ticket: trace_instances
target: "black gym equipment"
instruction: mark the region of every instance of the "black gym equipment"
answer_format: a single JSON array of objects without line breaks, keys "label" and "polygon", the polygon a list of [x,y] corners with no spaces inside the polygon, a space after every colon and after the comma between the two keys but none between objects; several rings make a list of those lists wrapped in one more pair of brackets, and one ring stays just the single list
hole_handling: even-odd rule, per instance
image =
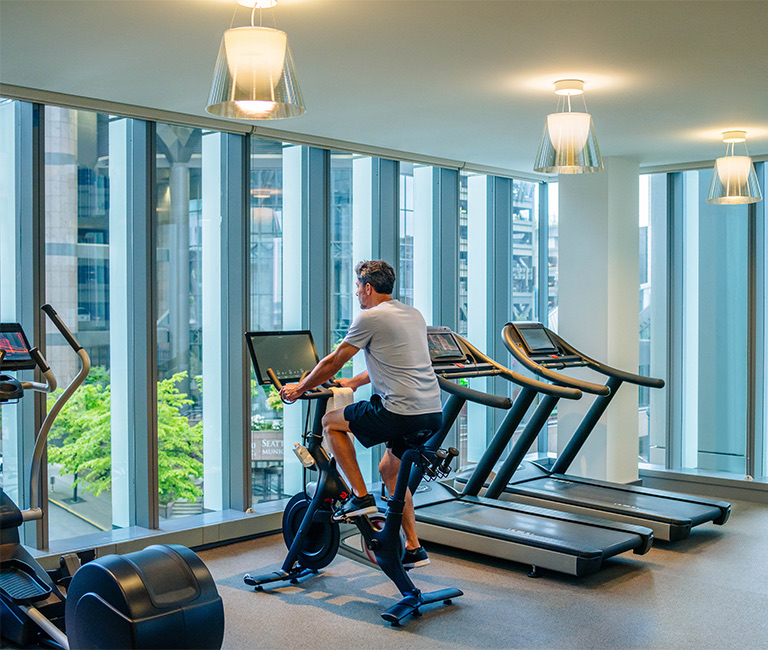
[{"label": "black gym equipment", "polygon": [[[538,392],[544,394],[544,401],[558,398],[579,399],[582,389],[596,390],[595,386],[582,381],[579,389],[548,384],[515,373],[489,358],[461,337],[445,327],[429,327],[428,334],[434,371],[442,378],[441,385],[451,395],[444,406],[442,428],[434,438],[441,444],[466,402],[471,401],[491,407],[509,410],[467,486],[462,492],[440,482],[418,488],[415,480],[409,484],[413,492],[418,532],[420,539],[531,565],[531,576],[538,575],[541,568],[578,576],[587,575],[600,569],[606,559],[630,550],[637,554],[645,554],[652,545],[652,531],[645,528],[479,496],[478,492],[512,437]],[[507,398],[480,392],[446,380],[497,376],[523,387],[514,404]]]},{"label": "black gym equipment", "polygon": [[[335,459],[329,457],[323,446],[322,418],[332,391],[326,386],[307,391],[300,399],[316,401],[312,430],[305,433],[303,439],[306,446],[296,446],[297,455],[307,469],[319,470],[317,484],[296,494],[285,509],[283,517],[283,535],[289,550],[280,571],[257,576],[245,575],[244,582],[261,592],[265,584],[276,582],[298,583],[300,579],[317,573],[331,562],[338,551],[341,537],[340,524],[332,520],[333,509],[351,494],[337,468]],[[395,584],[404,598],[380,615],[395,627],[410,615],[421,616],[421,607],[438,602],[449,604],[463,593],[459,589],[449,588],[423,593],[414,585],[402,564],[401,524],[408,480],[412,473],[420,480],[425,473],[428,480],[446,476],[450,470],[450,461],[459,453],[455,450],[444,451],[431,446],[428,440],[433,432],[419,431],[408,441],[411,446],[403,455],[395,490],[388,500],[386,515],[360,516],[348,520],[358,531],[368,555]],[[309,330],[288,332],[248,332],[245,336],[259,383],[272,385],[279,391],[283,382],[296,382],[316,365],[319,359]]]},{"label": "black gym equipment", "polygon": [[693,526],[709,522],[719,525],[726,523],[730,513],[730,504],[724,501],[631,485],[608,482],[568,475],[567,471],[622,384],[627,383],[654,388],[663,388],[664,380],[638,375],[610,367],[587,356],[538,322],[506,323],[502,333],[504,343],[515,359],[537,375],[563,385],[574,385],[577,380],[554,371],[574,367],[586,367],[608,377],[606,394],[597,396],[563,451],[550,467],[537,463],[521,462],[556,403],[542,401],[532,419],[538,423],[522,435],[516,446],[497,470],[485,493],[485,497],[511,499],[515,502],[644,526],[652,529],[655,538],[671,541],[687,538]]},{"label": "black gym equipment", "polygon": [[[30,508],[22,511],[4,492],[0,491],[0,633],[5,642],[22,647],[37,645],[52,648],[146,648],[213,649],[222,647],[224,621],[223,606],[210,573],[195,553],[185,547],[174,545],[156,545],[122,556],[108,555],[80,565],[80,556],[73,554],[62,557],[59,570],[47,572],[20,543],[19,527],[25,522],[43,518],[39,490],[41,469],[49,431],[61,409],[84,380],[90,369],[89,356],[49,304],[41,308],[80,359],[80,370],[51,407],[37,435],[30,470]],[[38,348],[31,348],[19,323],[0,324],[0,369],[16,371],[40,369],[45,382],[23,381],[9,375],[0,375],[0,403],[11,403],[21,398],[26,390],[49,393],[56,389],[56,378]]]}]

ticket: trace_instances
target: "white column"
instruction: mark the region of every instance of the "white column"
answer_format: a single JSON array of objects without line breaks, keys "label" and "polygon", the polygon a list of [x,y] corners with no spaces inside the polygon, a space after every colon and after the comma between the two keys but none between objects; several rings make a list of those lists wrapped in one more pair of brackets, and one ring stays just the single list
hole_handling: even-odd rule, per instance
[{"label": "white column", "polygon": [[[612,366],[636,373],[638,365],[639,328],[639,167],[637,163],[619,158],[607,158],[603,172],[583,175],[559,176],[559,307],[558,330],[561,336],[585,353]],[[624,383],[570,469],[570,473],[625,483],[637,479],[638,433],[638,396],[636,387]],[[558,449],[562,450],[594,398],[586,394],[579,402],[561,400],[558,409]],[[601,383],[606,379],[594,373],[581,372],[577,375]]]},{"label": "white column", "polygon": [[127,527],[131,525],[131,476],[130,465],[133,454],[128,397],[132,392],[129,385],[132,376],[129,355],[130,322],[129,313],[131,302],[129,291],[130,260],[128,243],[130,238],[128,213],[128,190],[127,147],[128,139],[127,130],[128,120],[122,119],[109,122],[109,177],[110,185],[109,230],[111,243],[109,247],[110,289],[110,373],[111,395],[111,487],[112,524],[118,527]]},{"label": "white column", "polygon": [[224,506],[224,494],[222,427],[224,411],[225,361],[221,355],[222,309],[221,263],[222,235],[222,197],[225,193],[221,176],[221,149],[223,134],[210,133],[202,137],[202,357],[204,382],[203,391],[203,451],[204,473],[204,506],[206,510],[221,510]]},{"label": "white column", "polygon": [[[468,268],[467,339],[481,351],[488,351],[491,343],[488,339],[488,321],[493,306],[493,302],[488,290],[488,208],[488,180],[486,176],[470,176],[468,180],[468,223],[472,225],[468,229]],[[487,446],[487,433],[493,419],[488,407],[472,402],[467,402],[467,457],[464,462],[478,462]],[[484,391],[489,390],[489,381],[484,378],[470,380],[470,385],[473,389]]]},{"label": "white column", "polygon": [[[372,158],[366,156],[353,159],[352,223],[353,259],[354,265],[363,260],[370,260],[378,255],[374,253],[372,244],[373,236],[372,211],[373,179]],[[353,359],[353,371],[355,376],[366,369],[365,360],[363,354],[358,354]],[[356,400],[368,399],[370,395],[370,390],[367,386],[356,391]],[[353,317],[360,311],[359,303],[356,299],[353,303]]]},{"label": "white column", "polygon": [[[303,245],[302,210],[302,146],[284,147],[283,154],[283,290],[282,301],[284,330],[304,329],[303,298],[303,286],[308,270],[302,256]],[[301,442],[295,434],[303,430],[304,423],[303,418],[304,409],[297,406],[286,406],[283,411],[284,433],[284,461],[283,476],[285,493],[292,493],[302,488],[302,467],[292,450],[294,442]]]},{"label": "white column", "polygon": [[682,466],[689,468],[698,467],[699,399],[699,278],[699,173],[686,173],[684,183],[683,270],[683,362],[682,367],[683,379]]},{"label": "white column", "polygon": [[419,167],[415,166],[414,171],[413,188],[414,278],[414,305],[422,314],[428,325],[434,325],[433,302],[433,252],[434,248],[433,237],[433,189],[435,168],[430,166]]}]

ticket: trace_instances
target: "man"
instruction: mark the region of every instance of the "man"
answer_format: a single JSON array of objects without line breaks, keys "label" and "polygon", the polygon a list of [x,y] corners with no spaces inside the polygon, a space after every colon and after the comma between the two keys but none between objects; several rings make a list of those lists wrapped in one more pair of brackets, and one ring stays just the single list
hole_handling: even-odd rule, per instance
[{"label": "man", "polygon": [[[361,401],[327,413],[323,419],[324,437],[328,440],[339,467],[348,479],[353,495],[334,512],[333,519],[338,520],[377,512],[374,496],[369,493],[358,464],[349,431],[367,448],[385,441],[387,449],[379,465],[379,471],[390,493],[394,492],[402,455],[408,448],[403,436],[425,429],[438,430],[442,420],[441,392],[432,367],[427,345],[426,324],[419,311],[392,298],[395,274],[391,266],[382,260],[360,262],[356,267],[357,283],[356,293],[361,307],[345,338],[334,352],[323,358],[308,376],[297,384],[285,385],[280,394],[289,402],[334,376],[360,349],[364,350],[367,370],[351,379],[339,379],[338,384],[354,389],[371,381],[373,386],[371,401]],[[430,560],[418,541],[412,495],[407,492],[402,525],[407,540],[403,563],[406,568],[426,565]]]}]

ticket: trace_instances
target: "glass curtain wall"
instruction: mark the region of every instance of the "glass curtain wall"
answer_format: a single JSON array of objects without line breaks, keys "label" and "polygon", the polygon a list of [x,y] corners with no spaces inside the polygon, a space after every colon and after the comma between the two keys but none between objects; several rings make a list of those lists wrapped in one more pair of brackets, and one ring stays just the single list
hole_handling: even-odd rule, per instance
[{"label": "glass curtain wall", "polygon": [[[51,431],[48,458],[49,531],[52,541],[112,529],[111,395],[110,386],[110,166],[109,115],[48,106],[45,110],[45,289],[47,298],[90,355],[92,368],[84,384],[66,405]],[[54,327],[46,319],[47,333],[46,358],[56,375],[60,388],[47,399],[49,407],[79,370],[79,360]]]},{"label": "glass curtain wall", "polygon": [[[358,260],[353,260],[353,207],[354,163],[356,156],[347,153],[331,152],[331,183],[330,240],[331,346],[334,350],[344,338],[352,322],[356,303],[354,267]],[[353,374],[353,364],[350,360],[337,376],[350,378]]]},{"label": "glass curtain wall", "polygon": [[[640,282],[639,301],[639,374],[664,378],[667,374],[667,331],[668,263],[667,174],[654,174],[640,176],[639,237]],[[668,387],[661,390],[639,387],[638,392],[639,443],[638,454],[640,462],[661,466],[666,463],[667,399]]]},{"label": "glass curtain wall", "polygon": [[459,294],[458,303],[459,307],[458,328],[458,333],[463,336],[467,336],[468,308],[468,201],[469,197],[468,184],[469,173],[461,172],[459,176],[459,257],[458,264]]},{"label": "glass curtain wall", "polygon": [[[757,313],[756,334],[756,370],[757,374],[756,391],[756,432],[757,438],[755,446],[756,458],[756,468],[755,475],[768,480],[768,309],[768,231],[766,203],[765,198],[755,207],[756,217],[757,254],[756,283],[757,294],[756,309]],[[764,198],[768,190],[768,163],[763,162],[756,165],[758,178]]]},{"label": "glass curtain wall", "polygon": [[[273,331],[282,329],[283,208],[283,144],[251,136],[250,144],[250,328],[257,331]],[[258,385],[253,367],[249,361],[251,380],[251,471],[252,503],[259,503],[283,498],[284,439],[283,434],[283,404],[274,388]]]},{"label": "glass curtain wall", "polygon": [[558,238],[559,206],[558,191],[559,185],[555,182],[546,184],[548,212],[548,241],[547,306],[548,312],[545,320],[544,315],[540,315],[541,321],[553,331],[557,332],[558,328]]},{"label": "glass curtain wall", "polygon": [[406,305],[413,306],[414,300],[413,286],[414,270],[414,181],[413,171],[414,164],[401,162],[399,178],[399,264],[397,286],[397,298]]},{"label": "glass curtain wall", "polygon": [[203,322],[202,307],[204,282],[214,280],[203,277],[202,204],[203,181],[202,130],[177,125],[158,123],[156,129],[156,193],[155,197],[157,258],[156,292],[157,296],[158,446],[160,519],[171,519],[203,513],[203,370],[202,356]]},{"label": "glass curtain wall", "polygon": [[536,307],[538,256],[539,188],[540,184],[527,181],[513,180],[512,211],[513,232],[512,253],[512,292],[513,298],[511,320],[520,321],[528,321],[536,319],[538,315]]},{"label": "glass curtain wall", "polygon": [[[0,97],[0,193],[0,321],[17,321],[21,319],[16,309],[18,288],[17,283],[18,264],[16,240],[18,236],[16,214],[19,209],[16,182],[18,174],[16,152],[19,147],[16,118],[19,102]],[[26,489],[21,485],[24,473],[20,457],[22,444],[20,440],[22,434],[21,403],[0,406],[0,430],[2,434],[0,450],[2,457],[0,464],[0,485],[10,498],[19,503]]]},{"label": "glass curtain wall", "polygon": [[712,171],[702,170],[683,173],[683,273],[683,300],[682,327],[683,331],[682,442],[682,467],[731,473],[743,476],[745,472],[748,361],[747,332],[749,314],[748,277],[748,206],[728,206],[708,204],[706,198]]}]

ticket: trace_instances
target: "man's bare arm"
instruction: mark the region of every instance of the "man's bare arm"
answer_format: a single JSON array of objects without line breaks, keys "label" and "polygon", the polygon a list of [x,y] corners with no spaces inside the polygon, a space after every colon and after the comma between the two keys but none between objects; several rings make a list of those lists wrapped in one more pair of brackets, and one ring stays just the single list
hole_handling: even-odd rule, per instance
[{"label": "man's bare arm", "polygon": [[360,349],[345,342],[342,342],[335,351],[323,358],[311,372],[302,380],[297,384],[290,384],[284,385],[280,396],[287,401],[295,401],[308,390],[315,387],[332,378]]},{"label": "man's bare arm", "polygon": [[362,386],[370,382],[369,374],[367,370],[366,370],[351,378],[342,378],[337,380],[338,384],[342,387],[347,387],[352,388],[353,391]]}]

